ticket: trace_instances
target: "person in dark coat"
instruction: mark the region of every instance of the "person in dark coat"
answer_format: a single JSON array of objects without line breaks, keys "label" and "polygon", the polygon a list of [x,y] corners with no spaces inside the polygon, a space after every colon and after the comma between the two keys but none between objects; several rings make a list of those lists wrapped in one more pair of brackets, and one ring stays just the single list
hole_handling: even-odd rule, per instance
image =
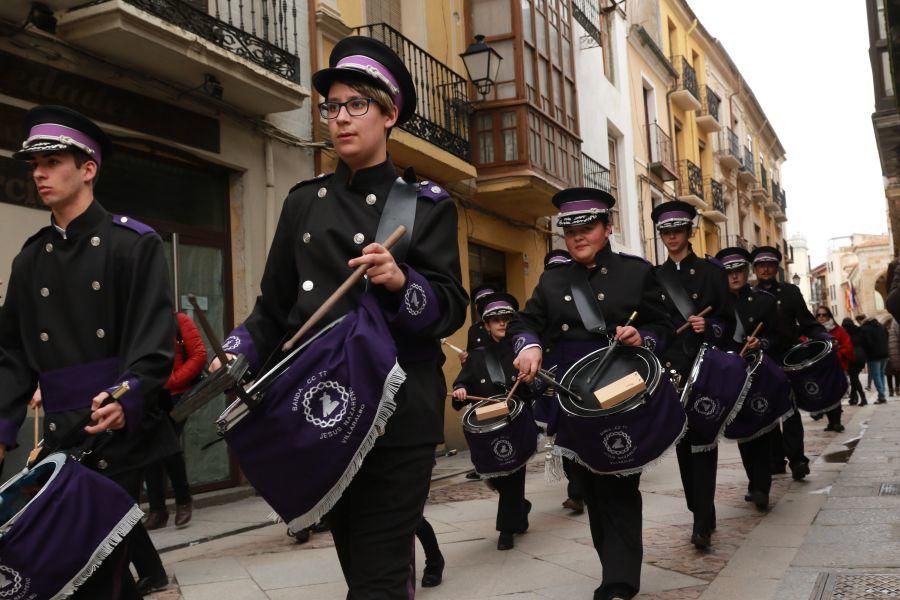
[{"label": "person in dark coat", "polygon": [[[662,293],[651,266],[644,259],[614,252],[609,243],[612,227],[609,222],[609,211],[616,201],[608,192],[590,188],[572,188],[555,194],[552,202],[559,210],[557,225],[563,229],[572,262],[544,272],[525,307],[511,323],[508,330],[516,356],[515,364],[527,382],[533,381],[545,358],[553,360],[560,356],[579,356],[606,347],[612,335],[624,345],[663,349],[671,333],[671,325],[660,297]],[[602,584],[594,591],[594,600],[630,599],[639,592],[642,551],[640,473],[623,476],[598,474],[575,462],[570,475],[578,479],[585,493],[593,543],[603,567]],[[582,282],[590,287],[590,298],[595,298],[607,324],[603,331],[588,329],[569,290]],[[623,326],[635,309],[639,313],[633,325]],[[559,364],[561,373],[570,365]]]},{"label": "person in dark coat", "polygon": [[865,349],[865,335],[851,318],[848,317],[843,319],[841,325],[847,332],[850,336],[853,347],[854,360],[849,366],[847,371],[850,383],[850,389],[849,404],[854,405],[858,404],[862,406],[867,404],[866,394],[860,381],[859,376],[867,361]]},{"label": "person in dark coat", "polygon": [[[119,484],[137,502],[145,466],[178,451],[174,433],[159,404],[167,392],[162,389],[172,369],[175,327],[166,260],[161,239],[151,228],[131,218],[109,214],[94,197],[94,185],[103,161],[111,155],[112,145],[105,133],[85,116],[61,106],[38,106],[27,112],[25,121],[29,136],[14,157],[29,161],[40,198],[51,211],[50,224],[29,238],[13,262],[6,298],[0,317],[0,458],[16,445],[16,435],[39,382],[44,412],[44,450],[60,450],[76,456],[93,447],[101,433],[106,439],[82,462]],[[75,598],[133,598],[168,584],[166,573],[145,529],[139,524],[76,593]],[[130,554],[141,578],[136,588],[123,556]],[[116,401],[103,405],[114,389],[127,382],[130,389]]]},{"label": "person in dark coat", "polygon": [[868,371],[874,383],[878,396],[875,404],[886,403],[885,367],[889,357],[888,330],[876,319],[872,318],[865,321],[860,328],[863,334]]},{"label": "person in dark coat", "polygon": [[[277,356],[283,338],[292,335],[359,266],[367,266],[367,279],[348,292],[321,321],[327,323],[355,309],[367,287],[380,305],[398,350],[398,362],[407,377],[395,396],[396,409],[371,451],[327,517],[351,600],[407,598],[411,588],[414,534],[420,522],[429,487],[436,445],[443,441],[444,400],[447,392],[441,369],[443,358],[439,341],[463,326],[468,298],[462,285],[457,238],[457,209],[446,190],[430,180],[415,185],[414,223],[402,261],[382,246],[376,235],[391,189],[400,184],[386,147],[391,129],[413,117],[417,103],[412,77],[399,56],[390,47],[370,37],[350,36],[337,43],[331,53],[328,67],[313,74],[313,84],[324,100],[319,106],[339,158],[335,172],[296,184],[287,197],[271,245],[261,283],[261,293],[251,314],[234,330],[224,344],[225,351],[246,355],[253,371],[258,372],[271,354]],[[408,170],[402,180],[414,186],[415,174]],[[217,359],[210,368],[221,367]]]}]

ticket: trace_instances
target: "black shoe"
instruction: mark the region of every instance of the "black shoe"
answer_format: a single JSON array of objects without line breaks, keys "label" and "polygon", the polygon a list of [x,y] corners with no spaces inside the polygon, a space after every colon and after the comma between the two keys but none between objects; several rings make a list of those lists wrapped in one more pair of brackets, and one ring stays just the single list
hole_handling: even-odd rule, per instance
[{"label": "black shoe", "polygon": [[811,418],[815,421],[821,420],[820,419],[824,416],[821,414],[814,414],[816,415],[811,415]]},{"label": "black shoe", "polygon": [[293,533],[294,534],[289,534],[294,540],[296,544],[302,544],[307,543],[310,539],[311,535],[311,531],[309,528],[305,528]]},{"label": "black shoe", "polygon": [[514,538],[513,533],[501,532],[498,539],[497,548],[498,550],[503,551],[511,549],[514,547]]},{"label": "black shoe", "polygon": [[529,526],[529,522],[528,518],[532,508],[532,503],[526,499],[524,501],[526,506],[524,518],[524,527],[514,533],[523,534],[528,530]]},{"label": "black shoe", "polygon": [[423,588],[430,587],[435,587],[441,584],[442,580],[442,574],[445,564],[443,557],[438,563],[427,563],[425,567],[421,581],[421,585]]},{"label": "black shoe", "polygon": [[839,433],[845,431],[845,427],[840,423],[836,424],[832,426],[832,431]]},{"label": "black shoe", "polygon": [[601,586],[595,589],[593,596],[593,600],[631,600],[636,595],[630,592],[601,585]]},{"label": "black shoe", "polygon": [[691,542],[696,548],[700,550],[704,550],[709,548],[711,544],[711,537],[710,533],[703,533],[696,531],[691,535]]},{"label": "black shoe", "polygon": [[866,399],[862,399],[859,403],[859,406],[864,406],[868,404],[867,400]]},{"label": "black shoe", "polygon": [[825,426],[824,431],[835,431],[834,426],[830,423]]},{"label": "black shoe", "polygon": [[477,472],[473,471],[466,474],[465,478],[471,480],[479,480],[482,478],[481,477]]},{"label": "black shoe", "polygon": [[142,577],[138,579],[136,586],[138,591],[141,596],[145,596],[164,589],[169,585],[169,580],[166,572],[161,573],[151,577]]},{"label": "black shoe", "polygon": [[582,500],[578,500],[570,498],[567,498],[562,504],[563,507],[568,509],[568,510],[572,511],[572,514],[577,515],[583,514],[584,510],[584,503]]},{"label": "black shoe", "polygon": [[793,480],[800,481],[806,476],[810,474],[810,470],[808,461],[801,461],[803,462],[792,463],[790,467]]},{"label": "black shoe", "polygon": [[746,502],[750,502],[752,501],[752,497],[751,492],[748,491],[745,495],[744,497],[744,501]]},{"label": "black shoe", "polygon": [[857,405],[858,403],[858,398],[851,398],[848,402],[849,405]]},{"label": "black shoe", "polygon": [[887,402],[886,398],[882,396],[881,395],[875,402],[875,404],[883,404]]},{"label": "black shoe", "polygon": [[751,500],[757,509],[763,512],[767,511],[769,506],[769,496],[764,492],[760,490],[755,490],[750,493]]}]

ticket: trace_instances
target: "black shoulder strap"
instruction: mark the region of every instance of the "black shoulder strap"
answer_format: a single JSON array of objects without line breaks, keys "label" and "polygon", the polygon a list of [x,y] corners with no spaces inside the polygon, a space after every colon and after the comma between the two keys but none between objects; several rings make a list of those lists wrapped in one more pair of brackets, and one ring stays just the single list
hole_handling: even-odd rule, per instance
[{"label": "black shoulder strap", "polygon": [[691,316],[696,314],[696,309],[690,297],[684,287],[678,279],[675,273],[661,266],[657,271],[657,277],[668,295],[685,321]]},{"label": "black shoulder strap", "polygon": [[507,389],[506,381],[502,367],[498,358],[495,353],[486,348],[484,349],[485,357],[485,362],[489,377],[492,382],[503,389]]},{"label": "black shoulder strap", "polygon": [[576,308],[583,323],[587,330],[596,333],[606,333],[606,323],[603,315],[594,297],[593,290],[588,279],[587,270],[578,265],[573,265],[572,269],[571,288],[572,295]]},{"label": "black shoulder strap", "polygon": [[734,311],[736,321],[734,333],[733,340],[738,343],[743,343],[746,332],[742,322],[741,317],[738,311],[737,306],[735,302]]},{"label": "black shoulder strap", "polygon": [[381,244],[398,226],[402,225],[406,226],[406,233],[396,245],[392,248],[391,253],[397,263],[404,262],[409,248],[413,233],[416,212],[417,196],[417,188],[415,183],[407,183],[403,178],[399,177],[393,183],[388,195],[383,213],[380,218],[375,239]]}]

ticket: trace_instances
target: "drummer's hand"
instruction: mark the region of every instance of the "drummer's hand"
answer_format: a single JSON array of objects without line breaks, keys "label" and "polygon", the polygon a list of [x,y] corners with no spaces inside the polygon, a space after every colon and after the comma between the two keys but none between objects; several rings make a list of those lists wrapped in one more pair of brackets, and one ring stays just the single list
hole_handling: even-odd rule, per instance
[{"label": "drummer's hand", "polygon": [[514,361],[514,365],[519,371],[522,379],[525,383],[529,383],[533,382],[537,373],[541,366],[542,360],[542,349],[537,346],[524,349],[520,352]]},{"label": "drummer's hand", "polygon": [[706,322],[704,317],[696,316],[691,316],[687,319],[695,333],[703,333],[705,330]]},{"label": "drummer's hand", "polygon": [[454,399],[460,402],[465,402],[467,397],[467,392],[465,388],[458,388],[453,390],[452,395]]},{"label": "drummer's hand", "polygon": [[106,392],[102,392],[93,398],[92,403],[92,407],[91,420],[96,424],[85,427],[85,431],[89,434],[101,433],[107,430],[118,430],[124,428],[125,424],[125,416],[123,406],[118,402],[113,402],[105,406],[100,407],[104,400],[111,395]]},{"label": "drummer's hand", "polygon": [[366,246],[363,250],[363,256],[352,259],[348,262],[348,266],[354,269],[361,265],[369,265],[366,274],[370,282],[375,285],[381,285],[390,292],[398,292],[406,285],[406,275],[399,267],[390,252],[383,246],[377,243],[373,243]]},{"label": "drummer's hand", "polygon": [[458,354],[459,358],[460,364],[463,365],[466,363],[469,353],[467,352],[462,352]]},{"label": "drummer's hand", "polygon": [[746,344],[748,349],[753,350],[758,349],[761,344],[759,338],[752,336],[748,336],[746,339]]},{"label": "drummer's hand", "polygon": [[[210,374],[216,371],[222,367],[222,363],[217,356],[210,364],[209,369],[208,368]],[[226,358],[230,361],[228,362],[232,361],[237,357],[234,355],[226,352]]]},{"label": "drummer's hand", "polygon": [[616,331],[615,338],[619,340],[623,344],[630,346],[640,346],[642,343],[642,337],[637,329],[632,326],[617,326]]},{"label": "drummer's hand", "polygon": [[40,387],[37,387],[28,405],[32,410],[36,411],[41,408],[42,404],[42,397]]}]

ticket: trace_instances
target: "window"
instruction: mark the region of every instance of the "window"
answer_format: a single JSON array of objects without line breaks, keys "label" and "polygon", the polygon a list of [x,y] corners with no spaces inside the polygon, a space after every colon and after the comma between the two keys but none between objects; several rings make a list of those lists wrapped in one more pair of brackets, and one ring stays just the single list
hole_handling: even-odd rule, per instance
[{"label": "window", "polygon": [[886,15],[884,3],[884,0],[876,0],[876,14],[879,36],[878,40],[885,40],[887,36]]},{"label": "window", "polygon": [[514,161],[518,159],[517,138],[517,114],[514,110],[501,113],[501,140],[503,148],[503,161]]},{"label": "window", "polygon": [[[483,284],[490,284],[495,286],[498,291],[506,291],[507,287],[506,266],[506,256],[503,252],[481,245],[470,240],[468,244],[470,288],[471,289]],[[477,321],[478,317],[474,312],[473,306],[473,321]]]},{"label": "window", "polygon": [[617,140],[611,136],[608,139],[609,165],[609,180],[610,192],[617,201],[611,212],[610,222],[614,227],[617,232],[621,224],[620,215],[620,208],[618,188],[618,159]]},{"label": "window", "polygon": [[368,0],[366,3],[366,16],[368,24],[384,23],[399,31],[402,31],[401,11],[401,0]]},{"label": "window", "polygon": [[529,103],[538,107],[560,125],[572,131],[577,130],[574,72],[571,55],[572,49],[569,0],[521,0],[522,21],[524,46],[522,58],[525,75],[525,95]]},{"label": "window", "polygon": [[894,94],[893,84],[891,72],[889,55],[887,51],[881,51],[882,69],[882,78],[884,86],[884,96],[893,96]]},{"label": "window", "polygon": [[476,132],[478,148],[478,159],[481,164],[494,163],[493,120],[492,113],[478,115],[476,122]]}]

